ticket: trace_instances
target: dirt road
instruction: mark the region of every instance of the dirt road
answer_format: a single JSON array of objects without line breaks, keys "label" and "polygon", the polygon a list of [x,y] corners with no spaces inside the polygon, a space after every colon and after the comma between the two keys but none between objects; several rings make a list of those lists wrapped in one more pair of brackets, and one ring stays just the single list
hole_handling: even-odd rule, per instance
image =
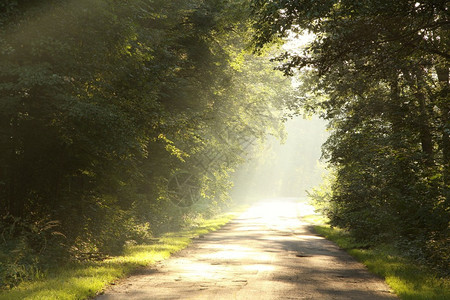
[{"label": "dirt road", "polygon": [[117,299],[242,299],[353,299],[365,300],[378,299],[396,299],[384,282],[368,273],[364,267],[330,242],[312,233],[307,225],[299,220],[299,216],[309,213],[310,207],[292,201],[261,202],[253,206],[245,213],[220,230],[198,239],[188,248],[180,252],[173,257],[148,270],[127,279],[107,290],[104,295],[99,296],[96,300]]}]

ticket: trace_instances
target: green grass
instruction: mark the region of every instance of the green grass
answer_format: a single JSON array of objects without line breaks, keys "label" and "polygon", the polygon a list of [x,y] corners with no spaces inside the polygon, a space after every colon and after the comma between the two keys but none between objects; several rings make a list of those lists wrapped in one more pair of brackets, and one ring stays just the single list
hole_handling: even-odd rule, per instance
[{"label": "green grass", "polygon": [[48,300],[51,299],[85,299],[95,296],[111,283],[130,274],[140,268],[168,258],[172,254],[186,247],[191,243],[192,239],[199,236],[218,229],[236,216],[236,213],[226,213],[209,220],[204,221],[195,228],[165,234],[159,238],[158,242],[148,245],[137,245],[128,247],[123,255],[111,258],[104,261],[74,264],[62,267],[41,279],[30,282],[23,282],[18,286],[10,290],[0,293],[0,300],[33,299],[33,300],[42,299]]},{"label": "green grass", "polygon": [[317,214],[318,215],[309,215],[302,217],[302,221],[303,220],[310,223],[318,225],[321,224],[326,224],[329,220],[329,219],[321,215]]},{"label": "green grass", "polygon": [[449,278],[440,278],[430,269],[402,255],[391,245],[383,245],[368,249],[361,249],[364,245],[358,244],[354,240],[346,231],[325,225],[315,225],[315,229],[317,233],[332,241],[345,250],[359,261],[366,265],[369,271],[385,279],[386,282],[401,299],[416,300],[445,300],[450,299],[450,282]]}]

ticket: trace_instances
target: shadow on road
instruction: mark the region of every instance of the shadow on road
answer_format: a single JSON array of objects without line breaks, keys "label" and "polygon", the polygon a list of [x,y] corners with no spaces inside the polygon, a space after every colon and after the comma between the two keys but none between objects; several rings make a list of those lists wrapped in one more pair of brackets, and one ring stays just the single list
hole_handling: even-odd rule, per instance
[{"label": "shadow on road", "polygon": [[148,274],[142,274],[134,276],[113,287],[97,299],[268,299],[395,299],[383,281],[368,273],[364,267],[332,243],[312,233],[310,226],[301,221],[301,216],[310,214],[312,209],[307,204],[290,199],[272,200],[255,203],[242,215],[219,230],[195,241],[190,247],[180,252],[170,259],[163,262]]}]

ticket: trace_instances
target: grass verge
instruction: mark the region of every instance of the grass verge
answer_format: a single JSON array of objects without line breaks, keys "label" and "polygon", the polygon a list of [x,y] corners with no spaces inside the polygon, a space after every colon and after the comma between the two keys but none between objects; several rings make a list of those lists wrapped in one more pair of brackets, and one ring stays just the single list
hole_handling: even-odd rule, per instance
[{"label": "grass verge", "polygon": [[[432,270],[404,256],[396,249],[391,245],[382,245],[368,249],[360,249],[364,246],[355,241],[346,231],[321,224],[313,226],[317,233],[332,241],[345,250],[359,261],[366,265],[369,271],[383,278],[392,289],[401,299],[416,300],[445,300],[450,299],[450,280],[447,278],[439,278],[436,273]],[[312,216],[309,221],[319,221],[316,216]]]},{"label": "grass verge", "polygon": [[18,286],[10,290],[0,293],[0,300],[32,299],[34,300],[43,299],[47,300],[52,299],[84,299],[93,297],[103,290],[106,286],[113,282],[130,274],[138,268],[150,265],[167,258],[172,254],[186,247],[191,243],[192,239],[199,236],[218,229],[235,217],[237,213],[226,213],[209,220],[206,220],[194,228],[189,229],[162,235],[156,243],[148,245],[137,245],[128,247],[123,255],[115,257],[102,261],[95,262],[75,263],[61,268],[52,272],[40,280],[29,282],[23,282]]}]

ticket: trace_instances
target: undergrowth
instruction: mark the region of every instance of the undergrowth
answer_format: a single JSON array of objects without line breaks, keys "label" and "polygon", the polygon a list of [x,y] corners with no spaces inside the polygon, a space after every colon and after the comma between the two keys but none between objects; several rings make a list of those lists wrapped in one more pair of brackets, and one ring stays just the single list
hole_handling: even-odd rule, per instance
[{"label": "undergrowth", "polygon": [[122,255],[113,257],[100,261],[89,261],[74,263],[48,271],[47,274],[35,277],[34,280],[23,281],[18,286],[0,293],[0,300],[32,299],[35,300],[41,299],[45,300],[54,299],[85,299],[94,296],[99,293],[109,284],[120,278],[130,274],[137,269],[167,258],[173,253],[178,251],[188,246],[193,238],[218,229],[232,219],[236,215],[232,213],[229,213],[220,215],[208,220],[198,220],[196,226],[176,232],[167,233],[162,235],[151,244],[133,245],[128,245]]}]

